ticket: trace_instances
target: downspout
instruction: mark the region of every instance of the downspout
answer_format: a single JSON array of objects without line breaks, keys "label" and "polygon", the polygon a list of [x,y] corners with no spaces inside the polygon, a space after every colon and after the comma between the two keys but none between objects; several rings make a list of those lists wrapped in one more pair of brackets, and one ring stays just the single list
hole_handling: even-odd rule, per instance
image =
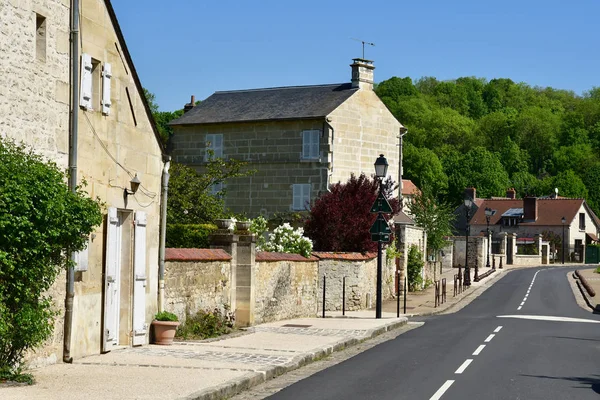
[{"label": "downspout", "polygon": [[166,225],[167,215],[167,205],[169,174],[168,172],[170,167],[171,156],[165,155],[163,157],[164,165],[162,177],[161,203],[160,218],[160,232],[159,255],[159,277],[158,300],[158,311],[160,312],[164,311],[164,292],[165,286],[164,282],[165,262]]},{"label": "downspout", "polygon": [[332,173],[333,175],[334,159],[334,143],[335,139],[334,134],[335,136],[335,130],[332,125],[328,124],[331,120],[331,118],[330,117],[326,117],[324,124],[331,130],[331,146],[330,150],[331,154],[331,172],[327,171],[327,177],[326,188],[328,192],[331,192],[330,187],[331,179]]},{"label": "downspout", "polygon": [[[70,191],[76,192],[77,186],[77,165],[78,131],[79,93],[79,0],[72,0],[71,7],[71,33],[70,37],[71,45],[71,113],[70,126],[69,169],[68,186]],[[70,252],[70,259],[72,263],[67,269],[66,278],[66,289],[63,346],[63,362],[68,363],[72,363],[74,359],[70,356],[73,315],[74,285],[74,265],[76,261],[76,252]]]},{"label": "downspout", "polygon": [[398,185],[399,189],[398,198],[401,209],[403,208],[402,199],[403,201],[402,193],[403,187],[403,183],[402,179],[403,175],[403,137],[409,130],[403,126],[399,128],[399,175],[398,179],[399,183]]}]

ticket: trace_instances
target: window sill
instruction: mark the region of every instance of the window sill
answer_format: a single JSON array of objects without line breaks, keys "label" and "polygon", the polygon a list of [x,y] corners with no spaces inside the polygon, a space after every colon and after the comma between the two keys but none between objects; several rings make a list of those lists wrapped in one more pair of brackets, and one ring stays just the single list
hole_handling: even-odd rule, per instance
[{"label": "window sill", "polygon": [[300,158],[300,162],[307,163],[311,163],[320,162],[318,163],[322,162],[321,158],[319,157],[317,158]]}]

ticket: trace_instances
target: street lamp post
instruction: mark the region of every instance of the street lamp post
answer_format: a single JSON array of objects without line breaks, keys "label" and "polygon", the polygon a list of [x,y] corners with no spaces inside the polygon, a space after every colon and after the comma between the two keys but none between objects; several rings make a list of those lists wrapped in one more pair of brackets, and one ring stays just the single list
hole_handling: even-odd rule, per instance
[{"label": "street lamp post", "polygon": [[561,220],[562,224],[562,264],[566,263],[565,262],[565,228],[566,218],[564,217],[563,216]]},{"label": "street lamp post", "polygon": [[[470,212],[472,205],[472,199],[469,197],[464,200],[466,212],[466,239],[465,258],[465,262],[464,277],[463,286],[471,286],[470,274],[470,270],[468,260],[469,236],[470,225],[469,224]],[[475,279],[477,279],[477,268],[475,274]]]},{"label": "street lamp post", "polygon": [[[377,264],[376,300],[376,318],[382,318],[382,248],[383,234],[379,232],[377,243],[378,243]],[[375,167],[375,174],[379,181],[379,197],[383,197],[383,178],[386,176],[388,167],[388,162],[382,153],[377,159],[374,165]],[[383,218],[382,212],[378,212],[378,219]]]},{"label": "street lamp post", "polygon": [[[490,268],[490,247],[491,249],[490,230],[489,226],[490,222],[490,218],[496,213],[496,210],[493,210],[486,206],[485,213],[487,225],[487,236],[488,240],[487,259],[487,268]],[[494,270],[495,268],[495,262],[493,268]]]}]

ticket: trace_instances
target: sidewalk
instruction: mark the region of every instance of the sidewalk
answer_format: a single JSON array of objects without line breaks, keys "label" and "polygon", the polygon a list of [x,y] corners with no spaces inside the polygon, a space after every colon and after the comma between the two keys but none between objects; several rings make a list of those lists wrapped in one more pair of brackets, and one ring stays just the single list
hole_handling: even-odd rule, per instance
[{"label": "sidewalk", "polygon": [[[73,399],[217,399],[226,398],[274,377],[302,366],[337,351],[407,323],[407,316],[396,318],[396,302],[386,302],[383,306],[383,319],[375,319],[375,310],[348,312],[345,318],[333,318],[342,314],[328,311],[325,318],[304,318],[263,324],[248,329],[245,333],[211,342],[178,342],[171,346],[150,345],[116,350],[106,354],[76,359],[73,364],[57,364],[32,371],[37,382],[32,386],[0,387],[0,399],[29,400],[54,399],[68,400]],[[407,299],[407,312],[408,316],[437,313],[466,304],[504,274],[501,269],[480,282],[475,282],[459,296],[453,297],[452,277],[455,271],[450,269],[441,276],[448,277],[447,302],[434,308],[434,290],[430,288],[417,295],[410,293]]]},{"label": "sidewalk", "polygon": [[569,279],[576,283],[573,288],[574,292],[579,292],[585,302],[584,308],[587,308],[591,311],[596,312],[600,312],[600,274],[595,273],[595,267],[591,268],[589,265],[585,265],[578,268],[579,272],[586,280],[595,292],[595,296],[593,298],[579,283],[579,279],[575,278],[574,272],[569,272]]}]

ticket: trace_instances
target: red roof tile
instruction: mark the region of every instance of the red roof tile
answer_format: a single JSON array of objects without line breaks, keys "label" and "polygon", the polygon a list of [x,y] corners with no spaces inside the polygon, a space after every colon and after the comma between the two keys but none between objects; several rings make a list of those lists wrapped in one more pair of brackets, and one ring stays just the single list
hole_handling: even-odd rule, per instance
[{"label": "red roof tile", "polygon": [[420,191],[412,181],[407,179],[403,179],[402,182],[402,195],[409,196],[409,195],[418,194],[420,193]]},{"label": "red roof tile", "polygon": [[[580,208],[584,201],[583,199],[568,199],[564,198],[552,199],[541,199],[537,198],[537,219],[533,222],[521,222],[520,225],[562,226],[561,220],[564,216],[569,223],[574,220]],[[511,208],[523,208],[523,199],[506,199],[483,199],[478,209],[469,222],[473,225],[486,225],[485,208],[489,207],[497,212],[490,218],[490,225],[498,224],[504,212]]]},{"label": "red roof tile", "polygon": [[227,261],[233,258],[225,251],[221,249],[207,249],[185,248],[165,248],[165,260],[168,261]]},{"label": "red roof tile", "polygon": [[366,254],[359,253],[355,253],[321,252],[313,252],[313,255],[321,259],[330,259],[345,260],[356,261],[369,260],[377,257],[377,253],[364,253]]},{"label": "red roof tile", "polygon": [[257,252],[255,259],[257,261],[267,262],[286,261],[302,261],[306,262],[313,261],[319,261],[316,257],[312,256],[308,258],[298,254],[283,253],[277,252]]}]

